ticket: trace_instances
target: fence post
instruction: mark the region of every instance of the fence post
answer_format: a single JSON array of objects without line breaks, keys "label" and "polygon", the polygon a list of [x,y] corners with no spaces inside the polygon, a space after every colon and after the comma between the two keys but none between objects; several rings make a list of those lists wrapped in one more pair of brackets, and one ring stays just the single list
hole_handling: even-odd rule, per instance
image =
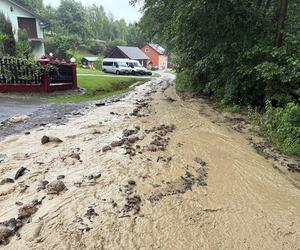
[{"label": "fence post", "polygon": [[71,63],[72,70],[73,86],[73,87],[71,88],[76,89],[78,88],[77,77],[77,64],[75,63]]},{"label": "fence post", "polygon": [[[50,92],[50,81],[49,74],[48,72],[44,72],[44,74],[42,76],[42,85],[45,92]],[[40,59],[39,61],[41,65],[46,65],[48,64],[50,60],[48,59]]]}]

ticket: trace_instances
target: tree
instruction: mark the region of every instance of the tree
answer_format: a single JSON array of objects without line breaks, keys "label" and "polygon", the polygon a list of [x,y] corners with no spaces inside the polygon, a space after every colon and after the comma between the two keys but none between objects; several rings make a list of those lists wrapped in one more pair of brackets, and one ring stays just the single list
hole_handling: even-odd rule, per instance
[{"label": "tree", "polygon": [[17,53],[17,57],[21,58],[25,58],[28,59],[31,57],[32,49],[32,48],[29,43],[28,36],[27,32],[22,30],[18,30],[18,40],[16,44]]},{"label": "tree", "polygon": [[15,56],[16,54],[16,44],[13,32],[12,27],[11,21],[5,17],[6,16],[2,13],[0,13],[0,33],[3,34],[2,37],[3,41],[2,42],[3,50],[3,54],[6,55],[11,56]]}]

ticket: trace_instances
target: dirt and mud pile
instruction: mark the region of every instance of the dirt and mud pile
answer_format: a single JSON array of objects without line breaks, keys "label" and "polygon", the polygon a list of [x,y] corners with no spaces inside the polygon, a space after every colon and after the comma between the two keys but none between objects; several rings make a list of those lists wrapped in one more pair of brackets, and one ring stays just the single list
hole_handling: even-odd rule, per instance
[{"label": "dirt and mud pile", "polygon": [[241,132],[227,126],[218,113],[203,101],[194,99],[182,100],[175,94],[174,77],[168,75],[137,87],[127,96],[115,102],[98,104],[86,114],[63,125],[30,130],[26,135],[14,135],[0,141],[0,249],[154,249],[297,249],[299,241],[300,213],[300,193],[297,187],[296,167],[291,165],[296,173],[277,171],[269,161],[255,151],[246,137]]}]

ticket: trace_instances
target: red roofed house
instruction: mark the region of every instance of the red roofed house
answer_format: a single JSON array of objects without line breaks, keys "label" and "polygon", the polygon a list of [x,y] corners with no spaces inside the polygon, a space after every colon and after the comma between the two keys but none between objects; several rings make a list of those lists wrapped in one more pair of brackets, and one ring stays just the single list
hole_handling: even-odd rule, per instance
[{"label": "red roofed house", "polygon": [[167,69],[168,65],[168,57],[166,54],[166,53],[165,49],[160,46],[156,44],[147,44],[141,49],[150,59],[150,61],[149,66],[150,64],[152,68],[157,68],[161,70]]}]

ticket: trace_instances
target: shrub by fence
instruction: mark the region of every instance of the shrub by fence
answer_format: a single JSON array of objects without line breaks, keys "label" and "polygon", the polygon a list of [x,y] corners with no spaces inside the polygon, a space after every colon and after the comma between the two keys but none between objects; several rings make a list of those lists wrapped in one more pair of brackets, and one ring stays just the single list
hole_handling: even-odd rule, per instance
[{"label": "shrub by fence", "polygon": [[72,64],[60,63],[56,61],[51,61],[48,59],[43,59],[37,62],[30,61],[30,60],[14,58],[7,58],[3,57],[5,58],[0,58],[0,92],[50,92],[58,90],[77,89],[77,83],[76,64]]}]

